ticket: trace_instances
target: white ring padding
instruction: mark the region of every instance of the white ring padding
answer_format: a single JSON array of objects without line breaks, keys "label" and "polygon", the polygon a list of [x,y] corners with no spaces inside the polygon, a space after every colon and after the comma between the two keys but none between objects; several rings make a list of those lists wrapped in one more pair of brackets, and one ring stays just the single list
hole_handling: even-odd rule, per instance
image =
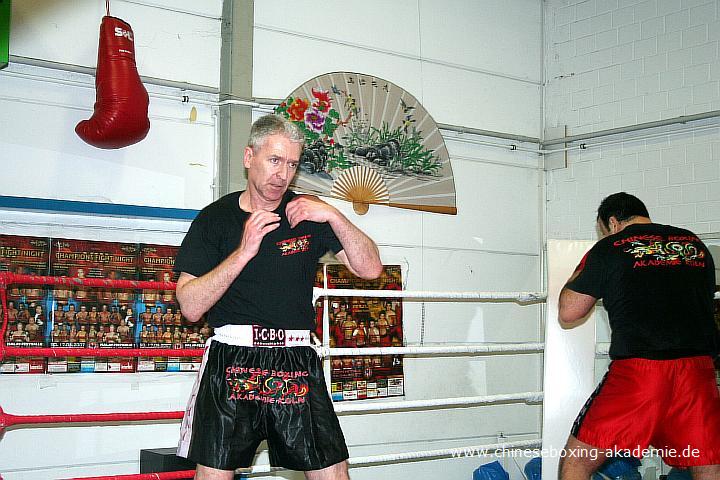
[{"label": "white ring padding", "polygon": [[476,353],[474,354],[513,352],[542,352],[544,349],[544,343],[495,343],[491,344],[462,345],[446,346],[420,346],[386,347],[342,348],[328,348],[324,347],[319,349],[322,356],[369,356],[400,354],[405,355],[431,355]]},{"label": "white ring padding", "polygon": [[371,290],[349,289],[326,289],[315,287],[313,297],[315,300],[321,296],[340,297],[368,297],[391,298],[447,299],[492,300],[513,300],[524,303],[546,300],[546,293],[534,292],[506,292],[430,291],[394,290]]},{"label": "white ring padding", "polygon": [[610,343],[608,342],[600,342],[596,343],[596,355],[600,356],[604,356],[609,354]]},{"label": "white ring padding", "polygon": [[[355,457],[348,459],[348,463],[351,467],[392,463],[401,463],[414,460],[449,458],[471,458],[476,457],[481,458],[479,454],[492,455],[496,452],[525,449],[532,450],[539,449],[541,445],[541,440],[522,440],[514,442],[500,443],[432,450],[401,453],[360,457]],[[286,469],[279,467],[274,467],[267,464],[238,469],[234,473],[241,474],[263,474]]]},{"label": "white ring padding", "polygon": [[418,408],[463,406],[488,404],[504,402],[514,402],[537,403],[541,402],[543,398],[543,392],[521,392],[519,393],[488,395],[484,396],[462,397],[404,401],[378,402],[360,404],[354,403],[347,403],[335,404],[334,408],[336,413],[341,414],[349,414],[365,412],[401,410]]}]

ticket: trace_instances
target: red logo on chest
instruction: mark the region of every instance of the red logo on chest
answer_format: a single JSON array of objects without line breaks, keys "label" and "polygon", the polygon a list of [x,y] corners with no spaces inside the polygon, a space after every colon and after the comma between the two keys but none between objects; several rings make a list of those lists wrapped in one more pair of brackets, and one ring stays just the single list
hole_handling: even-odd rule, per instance
[{"label": "red logo on chest", "polygon": [[291,255],[299,253],[308,251],[310,247],[310,241],[311,235],[306,235],[302,236],[280,241],[276,243],[283,256]]}]

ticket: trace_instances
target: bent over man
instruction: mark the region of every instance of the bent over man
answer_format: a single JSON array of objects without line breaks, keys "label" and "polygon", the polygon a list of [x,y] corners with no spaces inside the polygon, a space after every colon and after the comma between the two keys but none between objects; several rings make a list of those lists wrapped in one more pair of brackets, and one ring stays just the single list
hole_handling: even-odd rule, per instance
[{"label": "bent over man", "polygon": [[576,419],[560,467],[560,478],[564,480],[587,480],[608,456],[619,455],[641,456],[652,446],[670,466],[689,467],[695,480],[720,479],[720,398],[714,375],[713,356],[717,355],[720,342],[713,316],[713,301],[715,289],[715,268],[709,251],[696,235],[685,229],[653,223],[644,204],[634,196],[621,192],[605,198],[598,209],[597,224],[602,237],[584,257],[560,294],[559,319],[563,327],[571,328],[581,323],[599,298],[610,316],[611,337],[609,370]]}]

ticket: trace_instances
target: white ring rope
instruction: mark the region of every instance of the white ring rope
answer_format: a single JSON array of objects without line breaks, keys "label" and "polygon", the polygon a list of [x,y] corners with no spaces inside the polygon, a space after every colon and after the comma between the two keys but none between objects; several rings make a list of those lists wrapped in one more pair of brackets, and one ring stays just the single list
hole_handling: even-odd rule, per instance
[{"label": "white ring rope", "polygon": [[327,348],[323,347],[319,348],[321,356],[369,356],[401,354],[406,355],[430,355],[453,354],[473,354],[515,352],[542,352],[544,349],[544,343],[493,343],[489,344],[462,345],[446,346],[427,346],[383,347],[343,348]]},{"label": "white ring rope", "polygon": [[538,449],[541,445],[541,440],[521,440],[521,441],[464,447],[411,452],[395,454],[378,455],[361,457],[355,457],[348,460],[349,465],[354,466],[403,462],[425,459],[454,458],[468,458],[473,455],[476,456],[480,453],[488,454],[500,451],[510,450],[531,449]]},{"label": "white ring rope", "polygon": [[483,396],[446,398],[405,401],[375,402],[362,404],[348,403],[335,404],[334,408],[336,413],[341,414],[351,414],[364,412],[383,411],[401,410],[421,408],[444,407],[453,407],[488,404],[506,402],[514,402],[537,403],[542,402],[543,396],[543,392],[522,392],[518,393],[489,395]]},{"label": "white ring rope", "polygon": [[315,287],[313,297],[314,300],[322,296],[339,297],[366,297],[395,298],[442,299],[494,300],[512,300],[524,303],[542,301],[546,299],[546,294],[538,292],[494,292],[454,291],[424,291],[402,290],[371,290],[349,289],[327,289]]},{"label": "white ring rope", "polygon": [[[541,440],[521,440],[514,442],[500,443],[432,450],[359,457],[348,458],[348,464],[353,467],[378,464],[398,463],[416,460],[450,458],[465,458],[478,457],[482,455],[488,455],[503,451],[529,449],[539,449],[541,445]],[[284,470],[282,467],[273,467],[267,464],[252,467],[248,469],[237,469],[236,474],[264,474]]]}]

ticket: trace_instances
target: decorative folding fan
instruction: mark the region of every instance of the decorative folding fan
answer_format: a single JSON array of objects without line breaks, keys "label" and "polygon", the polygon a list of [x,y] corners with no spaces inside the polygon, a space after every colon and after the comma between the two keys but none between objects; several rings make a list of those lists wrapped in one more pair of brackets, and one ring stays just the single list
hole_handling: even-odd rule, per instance
[{"label": "decorative folding fan", "polygon": [[301,159],[300,170],[291,187],[297,191],[353,201],[354,210],[359,214],[366,213],[370,204],[383,204],[396,207],[456,215],[454,180],[447,150],[441,134],[434,120],[413,96],[390,82],[373,76],[346,72],[336,72],[318,76],[304,83],[276,108],[276,112],[296,123],[305,133],[305,149]]}]

